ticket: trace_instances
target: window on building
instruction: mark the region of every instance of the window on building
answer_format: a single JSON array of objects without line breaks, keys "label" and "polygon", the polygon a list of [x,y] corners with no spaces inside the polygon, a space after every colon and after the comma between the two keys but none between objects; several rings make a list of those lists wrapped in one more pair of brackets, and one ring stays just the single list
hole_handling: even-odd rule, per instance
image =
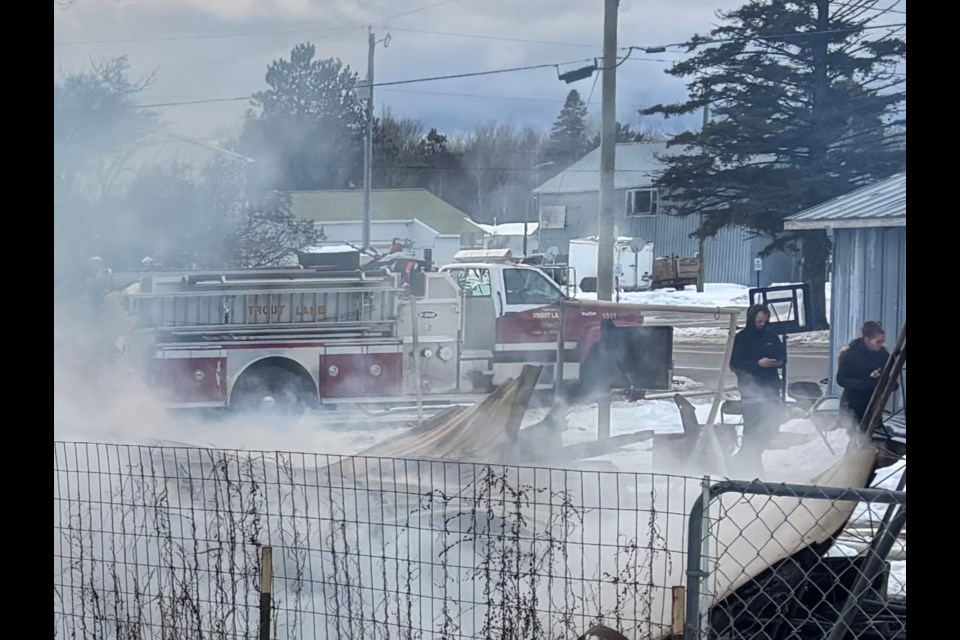
[{"label": "window on building", "polygon": [[451,269],[449,272],[466,296],[471,297],[490,297],[492,294],[492,289],[489,269],[481,268],[464,268],[460,269]]},{"label": "window on building", "polygon": [[504,283],[506,290],[506,301],[508,305],[544,305],[558,302],[562,296],[561,292],[550,279],[537,270],[529,269],[506,269],[504,273]]},{"label": "window on building", "polygon": [[460,234],[460,249],[470,249],[477,248],[482,246],[482,234],[479,232],[464,232]]},{"label": "window on building", "polygon": [[637,190],[629,191],[627,195],[627,216],[631,217],[640,216],[657,215],[659,204],[658,191],[655,189],[641,189]]}]

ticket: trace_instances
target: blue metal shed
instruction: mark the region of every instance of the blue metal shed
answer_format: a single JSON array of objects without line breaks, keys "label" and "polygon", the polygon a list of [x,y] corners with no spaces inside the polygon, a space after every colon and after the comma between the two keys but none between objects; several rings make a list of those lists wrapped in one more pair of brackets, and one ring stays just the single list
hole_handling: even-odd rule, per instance
[{"label": "blue metal shed", "polygon": [[[840,393],[835,381],[836,360],[842,347],[858,337],[862,322],[874,319],[882,323],[887,332],[888,345],[894,343],[905,321],[906,305],[906,171],[890,177],[789,217],[785,221],[785,230],[825,229],[832,230],[834,241],[831,304],[830,371],[831,393]],[[901,390],[893,400],[893,408],[901,408],[906,386],[906,374],[904,370]]]}]

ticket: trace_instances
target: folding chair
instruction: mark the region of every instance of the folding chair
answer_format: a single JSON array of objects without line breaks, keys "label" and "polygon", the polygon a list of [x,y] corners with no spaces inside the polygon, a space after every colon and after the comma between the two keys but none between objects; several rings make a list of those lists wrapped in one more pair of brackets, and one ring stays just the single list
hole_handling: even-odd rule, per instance
[{"label": "folding chair", "polygon": [[[743,419],[742,400],[726,400],[721,404],[720,411],[720,416],[721,424],[725,427],[732,427],[737,449],[742,445]],[[736,421],[732,422],[727,421],[730,416],[738,418]]]},{"label": "folding chair", "polygon": [[[686,398],[679,394],[675,394],[674,399],[680,413],[685,438],[690,442],[691,453],[697,440],[700,436],[703,427],[697,418],[695,408]],[[732,425],[727,425],[722,423],[716,426],[716,434],[727,455],[731,454],[738,444],[736,428]]]}]

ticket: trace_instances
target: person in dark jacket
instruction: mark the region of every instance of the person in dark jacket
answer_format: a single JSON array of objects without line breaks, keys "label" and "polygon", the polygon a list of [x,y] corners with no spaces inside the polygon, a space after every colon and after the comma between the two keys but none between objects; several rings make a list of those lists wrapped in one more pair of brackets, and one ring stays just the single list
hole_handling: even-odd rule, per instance
[{"label": "person in dark jacket", "polygon": [[758,471],[761,467],[761,454],[778,426],[781,415],[781,379],[778,369],[786,363],[786,350],[779,336],[768,326],[770,311],[765,305],[755,305],[748,308],[746,327],[736,334],[731,355],[730,368],[737,376],[743,414],[743,445],[737,456]]},{"label": "person in dark jacket", "polygon": [[880,323],[875,321],[866,321],[861,328],[861,337],[852,341],[842,349],[839,355],[836,382],[843,390],[841,397],[841,407],[852,416],[858,426],[861,423],[872,395],[876,387],[881,373],[890,354],[885,347],[885,331]]}]

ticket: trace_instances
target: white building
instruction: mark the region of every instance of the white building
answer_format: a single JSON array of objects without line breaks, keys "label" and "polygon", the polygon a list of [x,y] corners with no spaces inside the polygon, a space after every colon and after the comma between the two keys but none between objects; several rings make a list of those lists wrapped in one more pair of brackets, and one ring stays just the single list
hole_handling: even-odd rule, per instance
[{"label": "white building", "polygon": [[[424,250],[429,249],[432,253],[432,260],[437,266],[454,262],[454,255],[462,248],[482,247],[484,231],[463,212],[424,189],[373,189],[370,198],[370,239],[372,248],[386,254],[395,240],[407,243],[418,258],[424,259]],[[323,243],[348,244],[359,247],[362,243],[363,190],[319,190],[290,192],[293,215],[314,221],[325,237]]]}]

